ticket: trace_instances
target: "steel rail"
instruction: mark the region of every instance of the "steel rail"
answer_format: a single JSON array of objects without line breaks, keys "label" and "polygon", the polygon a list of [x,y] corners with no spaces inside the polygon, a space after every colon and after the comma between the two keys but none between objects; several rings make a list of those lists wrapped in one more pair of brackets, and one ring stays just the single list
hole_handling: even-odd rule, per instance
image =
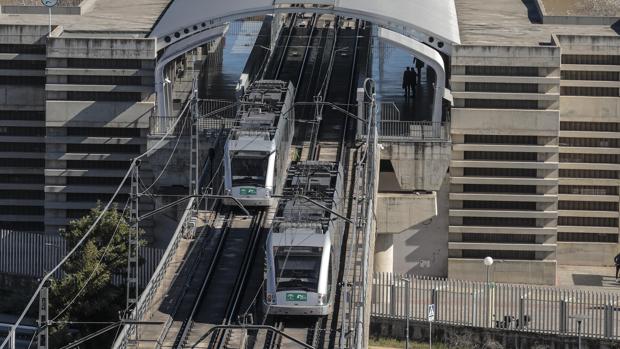
[{"label": "steel rail", "polygon": [[234,219],[234,215],[231,211],[227,216],[227,217],[224,223],[225,225],[222,229],[222,233],[218,242],[218,244],[207,273],[200,290],[196,298],[196,300],[188,318],[184,320],[179,331],[179,335],[176,337],[173,348],[182,349],[185,340],[189,334],[194,317],[201,303],[204,293],[211,281],[216,267],[221,256],[226,239],[230,231],[232,223]]},{"label": "steel rail", "polygon": [[[250,237],[244,253],[244,255],[240,270],[236,277],[232,292],[228,302],[223,321],[223,325],[230,325],[234,319],[242,295],[247,281],[247,276],[255,258],[256,248],[260,239],[260,235],[266,215],[266,211],[259,211],[255,217],[250,228]],[[215,348],[220,348],[226,335],[227,330],[217,331],[211,341]]]}]

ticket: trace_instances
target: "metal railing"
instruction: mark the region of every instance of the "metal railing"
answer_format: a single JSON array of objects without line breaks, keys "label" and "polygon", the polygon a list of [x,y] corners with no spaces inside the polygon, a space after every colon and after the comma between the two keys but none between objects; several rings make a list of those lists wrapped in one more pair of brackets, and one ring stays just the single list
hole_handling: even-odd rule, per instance
[{"label": "metal railing", "polygon": [[[237,105],[234,101],[209,99],[198,99],[198,116],[210,115],[207,118],[198,118],[198,128],[199,132],[210,129],[229,128],[233,127],[236,119],[237,109]],[[150,134],[160,136],[166,134],[175,123],[178,118],[177,116],[163,116],[151,115],[149,122],[150,124]],[[182,119],[177,125],[175,130],[171,135],[176,136],[181,132],[185,135],[190,135],[191,131],[191,126],[190,121],[184,123]],[[181,116],[182,117],[189,117],[189,113]]]},{"label": "metal railing", "polygon": [[409,319],[415,321],[427,321],[427,313],[428,305],[435,304],[435,322],[448,325],[503,329],[524,332],[563,335],[578,335],[577,317],[582,319],[581,336],[595,338],[620,339],[620,292],[568,289],[540,286],[490,283],[422,277],[387,273],[375,273],[373,279],[372,316],[376,318],[404,320],[407,316],[405,300],[409,300]]},{"label": "metal railing", "polygon": [[[146,313],[150,307],[152,302],[159,291],[169,265],[176,253],[181,240],[188,230],[193,230],[195,221],[194,219],[195,198],[191,198],[186,207],[183,215],[172,237],[170,242],[149,282],[146,286],[132,312],[131,318],[135,320],[142,320]],[[130,337],[134,335],[136,331],[136,325],[125,325],[114,343],[113,348],[117,349],[122,348],[126,348]]]},{"label": "metal railing", "polygon": [[450,124],[446,122],[416,121],[387,121],[383,120],[378,124],[379,132],[379,136],[381,140],[450,140]]}]

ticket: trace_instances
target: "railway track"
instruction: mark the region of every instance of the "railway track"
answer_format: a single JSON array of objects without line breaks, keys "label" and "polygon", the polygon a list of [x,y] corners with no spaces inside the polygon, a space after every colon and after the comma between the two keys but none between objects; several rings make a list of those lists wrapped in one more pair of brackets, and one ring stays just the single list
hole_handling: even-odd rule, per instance
[{"label": "railway track", "polygon": [[217,348],[224,347],[231,332],[225,330],[216,331],[207,338],[203,338],[210,329],[216,325],[229,324],[233,322],[243,294],[246,277],[256,251],[265,215],[263,211],[256,211],[249,217],[228,213],[222,223],[221,232],[206,275],[196,296],[193,308],[179,330],[172,348]]}]

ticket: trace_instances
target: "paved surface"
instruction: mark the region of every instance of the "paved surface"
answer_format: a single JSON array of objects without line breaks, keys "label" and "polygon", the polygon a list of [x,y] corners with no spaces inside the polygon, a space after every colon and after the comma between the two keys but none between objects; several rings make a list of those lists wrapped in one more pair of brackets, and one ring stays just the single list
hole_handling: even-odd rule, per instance
[{"label": "paved surface", "polygon": [[[110,32],[117,36],[119,32],[134,32],[130,34],[139,37],[145,37],[168,4],[170,0],[97,0],[93,8],[83,15],[55,15],[52,19],[54,25],[62,25],[66,31],[95,31]],[[49,18],[47,14],[43,15],[32,15],[0,15],[0,24],[41,25],[48,25]],[[93,37],[91,32],[88,37]]]},{"label": "paved surface", "polygon": [[456,7],[462,44],[519,45],[527,45],[538,46],[542,42],[550,42],[552,33],[559,34],[574,34],[577,27],[580,35],[604,35],[617,36],[617,33],[608,26],[601,26],[581,25],[577,26],[557,25],[542,25],[534,6],[534,0],[495,0],[491,1],[471,0],[454,0]]},{"label": "paved surface", "polygon": [[615,267],[602,267],[580,266],[558,266],[557,271],[557,287],[574,287],[596,289],[604,289],[605,291],[616,290],[620,292],[620,283],[617,283],[615,279]]}]

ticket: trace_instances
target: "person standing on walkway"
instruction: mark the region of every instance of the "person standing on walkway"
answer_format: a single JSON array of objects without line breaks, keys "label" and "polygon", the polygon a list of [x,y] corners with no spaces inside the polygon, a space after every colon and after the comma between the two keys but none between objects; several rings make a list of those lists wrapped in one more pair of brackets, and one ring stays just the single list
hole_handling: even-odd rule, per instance
[{"label": "person standing on walkway", "polygon": [[418,77],[413,67],[409,67],[410,77],[409,79],[410,89],[413,97],[415,97],[416,93],[416,82],[418,78]]},{"label": "person standing on walkway", "polygon": [[409,97],[411,90],[411,85],[412,72],[408,66],[403,74],[402,88],[405,90],[405,97]]},{"label": "person standing on walkway", "polygon": [[421,73],[422,69],[425,65],[425,63],[421,60],[418,58],[414,57],[414,65],[417,71],[417,84],[421,85],[421,77],[422,77]]},{"label": "person standing on walkway", "polygon": [[616,269],[616,271],[615,276],[617,282],[618,280],[618,276],[620,269],[620,253],[619,253],[615,256],[614,261]]}]

